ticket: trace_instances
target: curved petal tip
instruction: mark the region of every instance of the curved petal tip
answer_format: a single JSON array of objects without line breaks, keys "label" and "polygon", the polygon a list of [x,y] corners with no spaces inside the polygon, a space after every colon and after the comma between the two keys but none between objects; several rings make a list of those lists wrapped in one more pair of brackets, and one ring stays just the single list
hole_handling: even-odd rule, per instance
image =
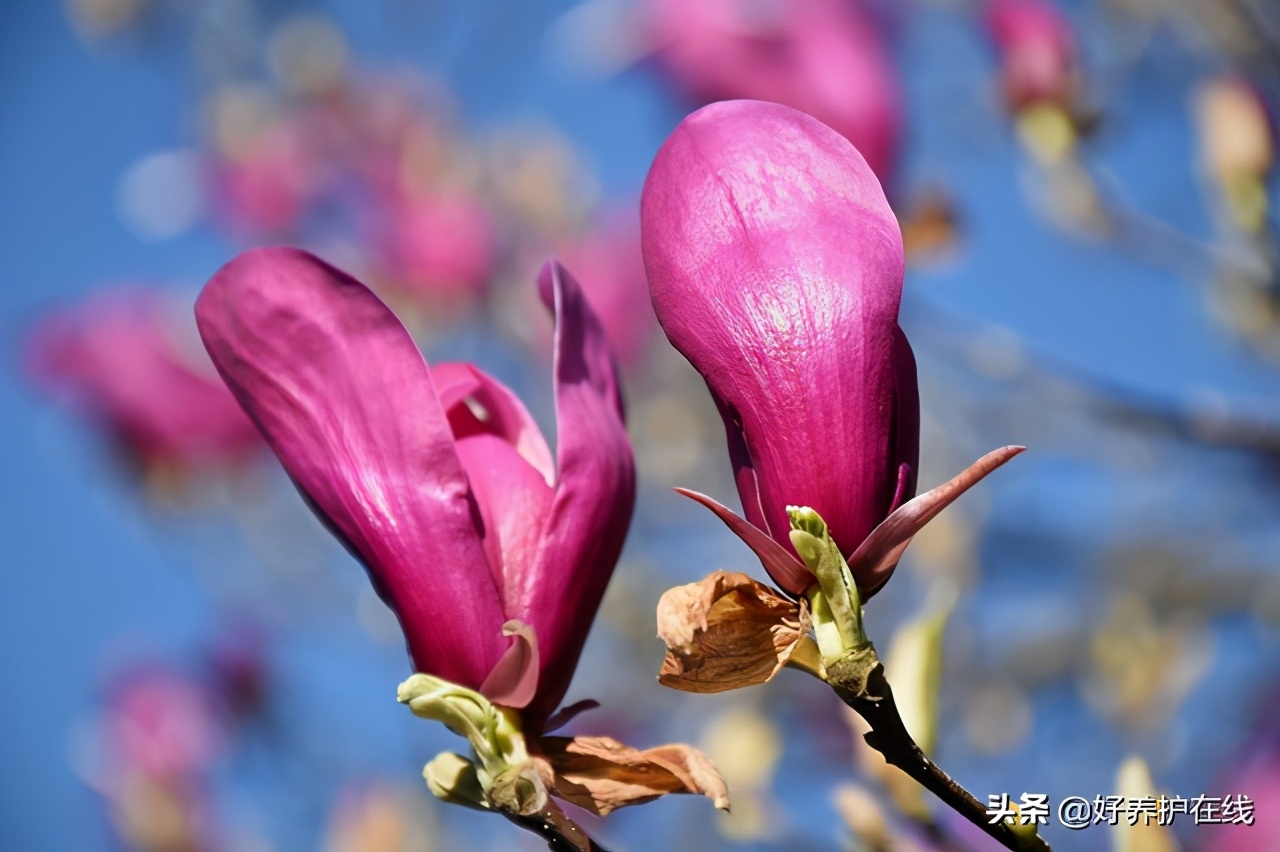
[{"label": "curved petal tip", "polygon": [[807,567],[767,534],[709,496],[687,489],[676,487],[676,492],[696,501],[710,510],[755,553],[770,576],[782,590],[793,596],[802,596],[808,588],[816,583],[816,579]]}]

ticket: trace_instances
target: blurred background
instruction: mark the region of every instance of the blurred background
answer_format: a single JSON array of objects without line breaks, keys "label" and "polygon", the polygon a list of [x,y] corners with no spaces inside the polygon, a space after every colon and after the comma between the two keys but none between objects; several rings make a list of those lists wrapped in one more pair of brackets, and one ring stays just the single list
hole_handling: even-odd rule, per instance
[{"label": "blurred background", "polygon": [[686,485],[735,505],[721,424],[699,378],[667,344],[651,315],[639,251],[638,194],[654,152],[682,117],[708,100],[755,96],[807,110],[852,140],[877,172],[902,223],[910,258],[901,319],[918,355],[923,409],[921,490],[947,480],[983,452],[1013,442],[1030,448],[933,521],[865,615],[919,740],[975,796],[1253,796],[1256,826],[1196,827],[1187,815],[1160,831],[1042,829],[1056,849],[1280,849],[1280,259],[1276,237],[1275,111],[1280,95],[1280,13],[1265,0],[1044,2],[551,0],[75,0],[0,4],[0,294],[4,562],[0,617],[0,849],[395,850],[541,848],[502,819],[434,802],[419,778],[426,760],[461,743],[440,726],[412,718],[393,698],[409,667],[397,627],[357,566],[316,523],[217,380],[195,334],[190,307],[201,284],[240,249],[267,242],[303,245],[368,282],[399,312],[431,360],[472,360],[520,393],[553,441],[549,326],[532,288],[539,263],[556,252],[582,282],[621,355],[642,490],[630,539],[568,697],[603,701],[570,729],[648,745],[680,739],[703,747],[726,772],[735,800],[731,817],[692,797],[672,797],[583,825],[610,849],[986,849],[990,842],[877,766],[828,688],[792,671],[763,688],[695,697],[660,688],[653,611],[661,592],[719,568],[764,573],[710,514],[669,490]]}]

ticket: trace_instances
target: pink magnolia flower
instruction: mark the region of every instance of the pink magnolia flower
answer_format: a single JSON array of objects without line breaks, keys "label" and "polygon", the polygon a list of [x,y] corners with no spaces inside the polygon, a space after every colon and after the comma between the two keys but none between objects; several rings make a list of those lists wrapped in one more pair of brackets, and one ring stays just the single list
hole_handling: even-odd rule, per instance
[{"label": "pink magnolia flower", "polygon": [[881,181],[889,181],[899,148],[902,119],[902,96],[896,72],[876,26],[856,4],[835,0],[812,0],[802,3],[761,3],[750,0],[713,0],[691,4],[682,0],[651,0],[647,5],[647,28],[660,62],[693,98],[703,101],[745,98],[773,101],[807,112],[847,138],[858,149]]},{"label": "pink magnolia flower", "polygon": [[304,123],[281,119],[232,154],[213,160],[210,167],[210,177],[219,214],[234,229],[249,235],[289,233],[297,229],[320,190],[320,168],[305,136]]},{"label": "pink magnolia flower", "polygon": [[555,460],[529,412],[506,387],[470,364],[427,365],[400,321],[365,286],[302,250],[267,247],[244,253],[227,264],[207,284],[196,305],[198,326],[217,368],[317,513],[367,568],[374,585],[399,618],[416,669],[484,693],[492,702],[522,710],[525,732],[538,734],[568,687],[593,617],[622,547],[635,500],[635,474],[613,362],[602,330],[573,278],[553,260],[538,277],[543,300],[556,314],[554,378],[559,441]]},{"label": "pink magnolia flower", "polygon": [[865,600],[886,582],[912,535],[965,489],[1017,451],[1008,449],[989,456],[958,478],[914,500],[919,442],[919,404],[913,351],[897,322],[905,259],[899,227],[872,170],[850,142],[820,122],[789,107],[755,101],[733,101],[709,105],[686,118],[661,147],[647,178],[642,197],[642,246],[656,314],[669,339],[704,377],[723,418],[745,520],[707,496],[685,492],[713,510],[754,550],[780,588],[801,596],[815,581],[790,544],[788,506],[806,506],[819,513],[846,558]]},{"label": "pink magnolia flower", "polygon": [[458,300],[479,297],[487,287],[496,263],[493,227],[489,214],[476,197],[457,191],[448,191],[438,194],[424,195],[402,192],[384,202],[378,225],[379,233],[375,239],[380,269],[394,289],[420,298]]},{"label": "pink magnolia flower", "polygon": [[[1208,836],[1203,848],[1211,852],[1232,852],[1236,850],[1267,850],[1280,848],[1280,814],[1273,806],[1280,798],[1280,715],[1277,711],[1277,695],[1272,695],[1262,706],[1258,721],[1246,742],[1246,751],[1239,763],[1228,768],[1226,774],[1215,786],[1224,796],[1229,796],[1232,803],[1223,802],[1228,810],[1222,813],[1223,824],[1211,826],[1206,832]],[[1242,797],[1247,797],[1253,806],[1239,807]]]},{"label": "pink magnolia flower", "polygon": [[211,771],[229,747],[231,732],[219,705],[219,696],[199,681],[161,665],[147,665],[114,678],[97,721],[97,748],[87,756],[85,780],[104,796],[116,834],[129,848],[187,850],[217,848],[215,809],[209,785]]},{"label": "pink magnolia flower", "polygon": [[199,682],[163,667],[153,666],[130,672],[113,683],[100,721],[103,744],[117,772],[137,771],[152,777],[165,779],[196,775],[206,770],[226,745],[227,733],[221,716],[218,696]]},{"label": "pink magnolia flower", "polygon": [[1048,0],[991,0],[986,9],[986,25],[1000,55],[1002,87],[1009,111],[1017,112],[1036,103],[1045,102],[1067,105],[1073,100],[1076,81],[1076,45],[1071,25],[1061,11]]},{"label": "pink magnolia flower", "polygon": [[239,459],[261,444],[256,430],[216,374],[191,330],[185,329],[169,300],[160,293],[125,289],[98,294],[79,305],[53,314],[36,328],[29,342],[28,361],[34,377],[44,388],[67,395],[94,416],[104,421],[130,454],[145,464],[187,465]]},{"label": "pink magnolia flower", "polygon": [[590,302],[599,317],[614,350],[623,364],[632,364],[639,360],[657,329],[648,293],[648,287],[640,245],[640,231],[637,216],[619,211],[605,217],[600,227],[561,248],[560,255],[568,266],[578,271]]}]

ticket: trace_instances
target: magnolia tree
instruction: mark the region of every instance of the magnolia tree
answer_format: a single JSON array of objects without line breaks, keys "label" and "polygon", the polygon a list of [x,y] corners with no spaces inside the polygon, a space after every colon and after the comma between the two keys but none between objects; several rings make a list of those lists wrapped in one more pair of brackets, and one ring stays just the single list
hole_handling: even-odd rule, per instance
[{"label": "magnolia tree", "polygon": [[[399,686],[398,700],[468,740],[469,753],[437,755],[423,770],[431,792],[446,801],[496,812],[545,838],[553,849],[598,849],[556,800],[599,814],[673,793],[699,793],[726,809],[731,796],[720,773],[702,753],[681,744],[640,749],[603,737],[551,735],[593,701],[560,707],[625,539],[635,499],[636,468],[624,424],[617,368],[600,321],[571,273],[553,259],[537,278],[538,292],[555,319],[554,385],[558,436],[555,457],[526,408],[508,388],[470,364],[427,364],[397,316],[362,283],[301,250],[266,247],[236,257],[208,282],[195,308],[201,336],[219,372],[321,521],[364,565],[375,588],[400,619],[414,673]],[[992,822],[983,806],[927,757],[909,734],[862,618],[862,606],[888,581],[911,538],[948,504],[1023,448],[997,448],[951,480],[916,496],[920,417],[914,357],[897,320],[904,268],[901,232],[874,171],[846,138],[805,113],[772,103],[729,100],[686,117],[661,148],[648,175],[641,206],[643,255],[655,311],[670,341],[702,375],[723,419],[743,514],[693,490],[680,490],[715,513],[758,557],[774,586],[725,570],[668,592],[658,604],[657,629],[668,650],[658,680],[677,690],[715,692],[767,682],[786,665],[820,678],[870,725],[867,743],[1009,849],[1048,848],[1017,816]]]}]

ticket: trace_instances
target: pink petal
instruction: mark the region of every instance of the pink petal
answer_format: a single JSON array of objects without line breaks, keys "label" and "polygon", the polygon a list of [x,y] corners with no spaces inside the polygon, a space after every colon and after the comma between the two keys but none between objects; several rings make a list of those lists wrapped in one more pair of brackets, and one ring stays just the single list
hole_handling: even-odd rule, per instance
[{"label": "pink petal", "polygon": [[755,553],[770,576],[782,590],[795,597],[803,595],[806,590],[817,582],[815,577],[802,562],[768,535],[710,497],[688,489],[676,488],[675,491],[700,503],[712,511]]},{"label": "pink petal", "polygon": [[599,603],[622,549],[635,501],[635,460],[626,434],[615,364],[602,327],[572,276],[554,259],[542,268],[538,284],[545,304],[554,309],[556,320],[554,369],[557,421],[557,484],[536,567],[515,577],[508,575],[508,589],[517,590],[508,600],[508,615],[530,622],[539,637],[543,662],[538,697],[526,712],[526,723],[547,718],[564,696]]},{"label": "pink petal", "polygon": [[503,634],[512,638],[512,642],[479,688],[479,692],[494,703],[513,708],[524,708],[536,695],[540,665],[537,637],[529,626],[517,620],[512,620],[503,625]]},{"label": "pink petal", "polygon": [[459,440],[474,434],[486,433],[499,436],[514,446],[521,456],[540,472],[548,485],[555,483],[555,468],[551,453],[536,422],[518,397],[502,384],[471,364],[461,363],[445,363],[431,366],[431,374],[455,438]]},{"label": "pink petal", "polygon": [[1024,450],[1022,446],[1009,446],[988,453],[951,480],[908,502],[885,519],[859,547],[849,560],[849,565],[865,601],[877,592],[889,578],[913,536],[927,523],[966,491],[990,473]]},{"label": "pink petal", "polygon": [[[909,442],[901,433],[913,419],[899,355],[897,316],[903,276],[903,248],[897,222],[875,177],[860,154],[844,138],[807,115],[777,104],[734,100],[710,105],[685,119],[658,152],[646,182],[642,200],[643,249],[656,312],[670,340],[702,374],[723,412],[732,412],[749,456],[766,529],[789,551],[787,505],[810,506],[822,516],[847,554],[886,516]],[[745,505],[757,495],[741,493]]]},{"label": "pink petal", "polygon": [[195,307],[200,332],[219,372],[270,443],[288,473],[322,518],[364,563],[377,589],[399,617],[417,668],[475,689],[481,684],[507,646],[499,631],[505,621],[478,529],[479,516],[429,371],[408,333],[381,301],[359,282],[301,250],[265,247],[243,253],[221,269],[206,286]]},{"label": "pink petal", "polygon": [[[488,433],[459,438],[456,445],[458,456],[467,475],[483,521],[483,539],[493,577],[504,603],[504,612],[513,611],[520,591],[514,583],[534,569],[544,525],[551,511],[553,490],[540,473],[519,454],[516,448],[499,436]],[[460,401],[457,406],[466,409]]]},{"label": "pink petal", "polygon": [[[65,394],[105,424],[138,458],[177,461],[227,460],[260,445],[260,436],[199,348],[189,314],[179,317],[160,293],[137,290],[119,290],[98,294],[80,305],[59,312],[43,321],[32,334],[27,355],[35,381],[60,395]],[[190,362],[181,346],[183,333],[189,333],[194,346]]]},{"label": "pink petal", "polygon": [[[895,332],[893,358],[896,383],[894,399],[891,462],[898,469],[898,477],[893,494],[887,504],[887,511],[892,512],[914,497],[917,485],[919,447],[920,409],[916,363],[912,349],[904,333],[899,327]],[[849,550],[844,550],[845,555],[849,556]]]},{"label": "pink petal", "polygon": [[1059,8],[1047,0],[993,0],[987,7],[985,15],[988,30],[1001,55],[1001,74],[1005,97],[1011,109],[1017,110],[1037,102],[1047,100],[1060,101],[1070,97],[1076,61],[1075,37],[1070,23]]},{"label": "pink petal", "polygon": [[741,420],[735,411],[716,396],[713,390],[712,395],[725,427],[728,450],[736,484],[746,521],[767,535],[771,532],[761,504],[758,478],[742,430]]}]

